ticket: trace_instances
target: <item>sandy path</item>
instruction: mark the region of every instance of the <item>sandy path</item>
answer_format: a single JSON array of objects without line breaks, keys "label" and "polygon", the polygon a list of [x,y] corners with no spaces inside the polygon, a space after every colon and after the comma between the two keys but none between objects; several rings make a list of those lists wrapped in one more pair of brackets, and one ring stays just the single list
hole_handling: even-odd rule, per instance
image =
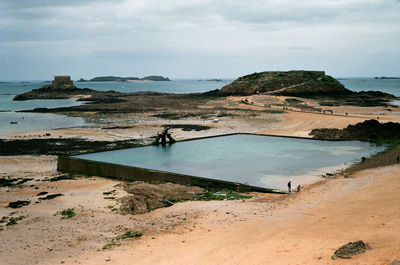
[{"label": "sandy path", "polygon": [[[157,235],[155,239],[149,236],[128,242],[122,246],[110,251],[103,251],[95,254],[91,253],[75,258],[83,264],[389,264],[392,260],[400,259],[400,192],[400,167],[396,165],[377,169],[363,171],[356,174],[356,178],[348,179],[334,179],[325,181],[294,195],[289,199],[274,203],[276,208],[267,208],[268,200],[259,199],[249,203],[244,208],[240,202],[225,204],[211,204],[214,211],[204,216],[190,231],[184,230],[181,225],[173,233]],[[372,246],[372,250],[354,257],[350,260],[331,260],[334,250],[348,241],[364,240]],[[225,222],[218,222],[222,215],[237,216],[244,213],[248,218],[244,221],[227,218]],[[251,211],[260,214],[256,209],[264,209],[262,217],[251,217]],[[178,207],[186,207],[184,203]]]}]

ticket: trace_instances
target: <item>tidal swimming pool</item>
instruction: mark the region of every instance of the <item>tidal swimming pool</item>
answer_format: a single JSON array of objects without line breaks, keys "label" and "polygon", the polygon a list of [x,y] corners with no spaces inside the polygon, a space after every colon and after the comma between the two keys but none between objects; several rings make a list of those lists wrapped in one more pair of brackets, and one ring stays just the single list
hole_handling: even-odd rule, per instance
[{"label": "tidal swimming pool", "polygon": [[221,136],[183,141],[178,142],[172,145],[162,146],[149,146],[88,154],[74,156],[73,158],[110,163],[129,166],[201,177],[240,183],[247,183],[252,186],[285,190],[287,182],[291,179],[293,187],[313,182],[321,175],[348,166],[363,157],[367,157],[384,150],[387,146],[357,141],[326,141],[246,134],[235,134],[233,135]]}]

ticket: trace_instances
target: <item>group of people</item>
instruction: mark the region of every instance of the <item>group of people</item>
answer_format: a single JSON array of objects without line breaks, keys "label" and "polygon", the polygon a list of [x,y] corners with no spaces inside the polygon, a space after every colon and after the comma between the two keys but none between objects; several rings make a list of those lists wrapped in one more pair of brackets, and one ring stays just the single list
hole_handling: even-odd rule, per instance
[{"label": "group of people", "polygon": [[[289,181],[287,185],[288,189],[288,192],[291,193],[292,191],[291,185],[291,181]],[[296,189],[296,190],[298,193],[301,189],[302,188],[301,185],[298,185]]]}]

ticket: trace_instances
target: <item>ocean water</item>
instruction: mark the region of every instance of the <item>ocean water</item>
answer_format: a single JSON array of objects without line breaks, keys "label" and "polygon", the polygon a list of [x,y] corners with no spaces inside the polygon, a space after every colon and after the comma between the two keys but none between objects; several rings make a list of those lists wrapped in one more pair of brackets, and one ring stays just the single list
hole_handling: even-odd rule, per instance
[{"label": "ocean water", "polygon": [[[221,88],[225,85],[233,81],[233,79],[227,79],[221,82],[211,81],[185,80],[181,80],[150,82],[74,82],[77,87],[82,88],[89,88],[101,91],[112,90],[122,92],[128,92],[149,91],[171,93],[199,93]],[[400,79],[376,79],[369,77],[356,77],[352,78],[338,78],[339,81],[347,88],[353,91],[371,90],[375,90],[393,94],[400,97]],[[0,82],[0,95],[15,95],[27,92],[45,85],[49,84],[48,82],[38,81],[29,81],[27,82]],[[0,105],[0,109],[2,110],[5,108]]]},{"label": "ocean water", "polygon": [[365,78],[356,77],[352,78],[339,78],[339,81],[347,88],[353,91],[359,92],[360,91],[367,91],[372,90],[379,91],[395,95],[395,96],[400,97],[400,79],[383,79]]},{"label": "ocean water", "polygon": [[68,99],[52,100],[39,100],[17,101],[12,100],[15,95],[30,91],[47,84],[43,82],[32,82],[28,83],[24,82],[15,82],[13,83],[0,83],[0,137],[5,137],[14,133],[18,133],[26,131],[54,129],[87,125],[83,119],[78,117],[70,117],[63,115],[51,114],[35,113],[17,112],[23,110],[31,110],[35,108],[49,108],[73,106],[82,104],[82,102]]},{"label": "ocean water", "polygon": [[112,90],[120,92],[132,92],[147,91],[169,93],[200,93],[222,88],[225,85],[232,82],[234,80],[229,79],[221,81],[210,81],[188,80],[183,79],[181,80],[163,81],[151,82],[147,81],[131,82],[74,82],[77,87],[82,88],[90,88],[96,90],[103,91]]},{"label": "ocean water", "polygon": [[3,138],[13,134],[22,132],[31,131],[53,129],[72,127],[77,127],[81,126],[88,125],[82,118],[76,117],[68,117],[64,115],[60,115],[47,113],[34,113],[12,112],[0,112],[0,138]]},{"label": "ocean water", "polygon": [[151,146],[79,155],[74,157],[84,159],[118,164],[203,177],[241,183],[246,182],[250,185],[268,188],[285,189],[287,181],[291,180],[294,187],[315,181],[319,175],[339,169],[351,164],[362,157],[366,157],[384,150],[386,146],[356,141],[325,141],[243,134],[223,136],[179,142],[172,145],[163,146]]},{"label": "ocean water", "polygon": [[[20,82],[0,82],[0,137],[14,131],[29,130],[31,125],[25,121],[18,121],[22,116],[16,111],[25,110],[29,110],[40,107],[52,108],[78,105],[83,103],[72,100],[33,100],[18,102],[11,100],[15,95],[27,92],[49,84],[49,82],[41,81],[22,81]],[[80,88],[89,88],[101,91],[112,90],[122,92],[130,92],[149,91],[171,93],[199,93],[221,88],[232,81],[234,79],[227,79],[221,82],[215,81],[181,80],[151,82],[75,82],[75,85]],[[349,78],[339,78],[339,81],[347,88],[354,91],[371,90],[376,90],[393,94],[400,97],[400,79]],[[62,115],[49,114],[31,113],[30,118],[36,121],[34,129],[48,129],[79,126],[78,124],[85,125],[83,119],[69,117]],[[15,122],[22,123],[17,126],[11,126],[10,122]]]}]

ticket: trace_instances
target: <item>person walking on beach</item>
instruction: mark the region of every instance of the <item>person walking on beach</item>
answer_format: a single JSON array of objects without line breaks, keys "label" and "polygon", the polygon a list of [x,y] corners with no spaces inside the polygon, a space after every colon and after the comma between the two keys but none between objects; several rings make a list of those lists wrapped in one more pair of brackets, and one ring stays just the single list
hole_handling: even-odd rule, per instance
[{"label": "person walking on beach", "polygon": [[287,185],[288,189],[288,192],[291,193],[291,181],[289,181]]}]

